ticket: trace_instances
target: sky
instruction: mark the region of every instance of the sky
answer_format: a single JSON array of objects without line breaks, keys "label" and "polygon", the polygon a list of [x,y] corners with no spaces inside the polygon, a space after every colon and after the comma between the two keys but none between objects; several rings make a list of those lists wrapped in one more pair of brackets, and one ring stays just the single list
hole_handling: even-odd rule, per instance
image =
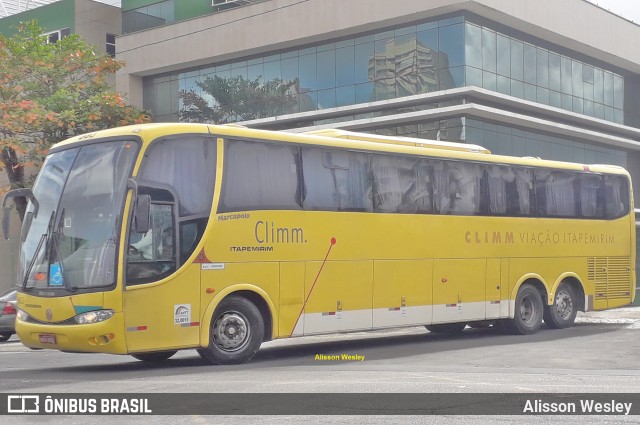
[{"label": "sky", "polygon": [[[640,0],[587,0],[604,8],[635,22],[635,23],[640,24]],[[121,6],[121,0],[95,0],[107,4],[118,6]],[[533,1],[531,0],[523,0],[526,1]]]},{"label": "sky", "polygon": [[[587,0],[601,7],[635,22],[640,25],[640,0]],[[121,7],[121,0],[95,0],[107,4],[118,6]],[[518,0],[521,1],[536,1],[534,0]]]},{"label": "sky", "polygon": [[[635,23],[640,24],[640,0],[587,0],[604,8],[635,22]],[[121,6],[121,0],[96,0],[104,3],[117,6]],[[533,1],[531,0],[523,0],[526,1]]]},{"label": "sky", "polygon": [[592,3],[596,4],[601,7],[635,22],[636,24],[640,24],[640,1],[636,0],[588,0]]}]

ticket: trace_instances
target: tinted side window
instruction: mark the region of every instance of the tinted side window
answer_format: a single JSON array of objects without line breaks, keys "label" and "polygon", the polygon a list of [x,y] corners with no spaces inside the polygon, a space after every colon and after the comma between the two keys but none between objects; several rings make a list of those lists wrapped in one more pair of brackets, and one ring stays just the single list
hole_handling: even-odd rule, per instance
[{"label": "tinted side window", "polygon": [[204,217],[181,222],[179,229],[179,244],[180,248],[179,257],[180,263],[183,264],[189,257],[192,254],[205,231],[208,219]]},{"label": "tinted side window", "polygon": [[391,213],[395,212],[404,213],[433,213],[432,196],[431,167],[428,161],[423,159],[394,157],[379,155],[372,156],[371,166],[373,177],[373,194],[374,210],[378,212]]},{"label": "tinted side window", "polygon": [[628,179],[623,176],[617,176],[612,175],[608,176],[605,176],[605,193],[606,213],[606,217],[611,219],[620,217],[629,212],[629,188]]},{"label": "tinted side window", "polygon": [[533,172],[529,169],[518,167],[511,167],[495,165],[489,165],[486,167],[487,173],[488,199],[488,211],[490,215],[494,215],[527,216],[531,214],[532,196],[533,190]]},{"label": "tinted side window", "polygon": [[578,189],[577,191],[578,174],[574,174],[560,171],[542,170],[535,170],[536,197],[539,216],[558,217],[574,217],[578,216]]},{"label": "tinted side window", "polygon": [[515,174],[511,168],[493,165],[489,165],[486,167],[487,173],[487,182],[489,198],[488,207],[488,211],[490,215],[501,214],[505,214],[507,211],[507,185],[515,180]]},{"label": "tinted side window", "polygon": [[368,154],[346,151],[338,151],[304,147],[302,151],[302,158],[304,181],[304,208],[308,210],[343,211],[373,211],[371,174]]},{"label": "tinted side window", "polygon": [[134,285],[159,280],[169,275],[176,270],[174,219],[173,204],[151,203],[149,229],[146,233],[138,233],[132,228],[129,235],[129,242],[127,258],[127,285]]},{"label": "tinted side window", "polygon": [[299,166],[299,155],[298,148],[290,146],[232,140],[227,140],[225,146],[225,166],[221,201],[219,211],[224,212],[247,210],[274,209],[295,210],[301,208],[301,198],[298,172]]},{"label": "tinted side window", "polygon": [[206,138],[198,136],[182,136],[163,140],[153,144],[145,155],[145,161],[139,174],[139,180],[141,184],[146,186],[167,188],[177,196],[179,204],[179,217],[197,215],[208,216],[211,209],[216,170],[216,140],[212,138]]},{"label": "tinted side window", "polygon": [[[180,231],[180,265],[186,260],[196,247],[203,235],[211,211],[216,173],[217,139],[212,137],[183,135],[165,139],[154,143],[147,152],[138,177],[141,186],[164,189],[175,197],[175,201],[178,205],[177,211],[178,215],[177,219]],[[190,244],[183,243],[182,237],[185,220],[194,220],[199,222],[196,234],[188,240]],[[152,200],[169,201],[161,196],[162,191],[152,190]]]},{"label": "tinted side window", "polygon": [[582,174],[580,177],[580,212],[582,217],[589,218],[605,218],[605,213],[604,192],[603,177],[599,175],[587,174]]},{"label": "tinted side window", "polygon": [[483,167],[479,164],[458,162],[450,163],[450,168],[452,180],[456,182],[457,186],[452,211],[453,214],[462,215],[476,215],[480,214],[481,198],[481,182],[483,178]]},{"label": "tinted side window", "polygon": [[435,212],[442,214],[465,215],[478,215],[480,212],[480,206],[481,182],[483,175],[483,170],[482,166],[478,164],[449,161],[433,161],[433,182],[434,202]]}]

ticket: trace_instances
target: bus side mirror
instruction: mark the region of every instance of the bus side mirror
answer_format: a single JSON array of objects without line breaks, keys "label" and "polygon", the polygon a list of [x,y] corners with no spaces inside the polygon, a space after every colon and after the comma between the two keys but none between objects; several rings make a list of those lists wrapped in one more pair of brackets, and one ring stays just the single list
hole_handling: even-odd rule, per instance
[{"label": "bus side mirror", "polygon": [[36,217],[39,209],[39,204],[32,191],[30,188],[21,188],[19,189],[15,189],[10,191],[5,194],[2,203],[3,216],[2,219],[2,229],[4,237],[7,241],[9,238],[9,220],[10,222],[9,213],[10,209],[7,205],[7,201],[12,198],[24,198],[30,201],[33,206],[33,210],[32,214],[34,218]]},{"label": "bus side mirror", "polygon": [[35,218],[37,215],[39,208],[39,204],[32,191],[30,188],[22,188],[16,189],[10,191],[5,194],[3,200],[2,204],[2,208],[5,208],[7,201],[11,198],[23,197],[30,201],[34,207],[33,213]]},{"label": "bus side mirror", "polygon": [[134,213],[134,229],[136,233],[146,233],[149,229],[150,219],[150,215],[151,195],[139,195],[136,199],[136,205]]}]

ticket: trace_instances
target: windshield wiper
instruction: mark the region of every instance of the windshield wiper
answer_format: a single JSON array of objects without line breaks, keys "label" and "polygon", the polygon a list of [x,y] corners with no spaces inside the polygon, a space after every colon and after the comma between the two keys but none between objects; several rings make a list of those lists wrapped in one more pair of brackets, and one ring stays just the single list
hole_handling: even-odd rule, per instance
[{"label": "windshield wiper", "polygon": [[53,210],[50,216],[49,221],[46,232],[41,237],[36,248],[33,256],[29,263],[29,265],[26,270],[22,284],[22,290],[26,289],[30,274],[33,267],[44,244],[45,247],[45,257],[47,257],[48,245],[48,241],[50,237],[53,230],[53,225],[55,214],[55,210]]}]

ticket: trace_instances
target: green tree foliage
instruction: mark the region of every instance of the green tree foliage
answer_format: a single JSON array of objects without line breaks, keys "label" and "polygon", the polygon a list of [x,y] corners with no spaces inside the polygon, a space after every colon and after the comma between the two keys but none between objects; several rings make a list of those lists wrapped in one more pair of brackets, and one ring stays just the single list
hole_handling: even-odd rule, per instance
[{"label": "green tree foliage", "polygon": [[12,187],[24,187],[30,185],[33,175],[25,175],[25,169],[36,171],[51,145],[74,135],[106,128],[149,121],[150,117],[141,110],[125,104],[122,96],[111,88],[108,79],[125,64],[104,53],[97,53],[96,49],[78,35],[70,35],[51,45],[41,34],[45,31],[34,21],[21,24],[16,34],[10,37],[0,36],[0,169],[5,169]]},{"label": "green tree foliage", "polygon": [[293,93],[297,92],[297,80],[286,81],[276,79],[265,82],[259,77],[254,80],[248,80],[240,76],[224,78],[217,76],[213,76],[196,83],[204,95],[191,91],[182,90],[179,95],[182,103],[179,113],[179,121],[188,122],[227,123],[262,118],[294,112],[298,101]]}]

